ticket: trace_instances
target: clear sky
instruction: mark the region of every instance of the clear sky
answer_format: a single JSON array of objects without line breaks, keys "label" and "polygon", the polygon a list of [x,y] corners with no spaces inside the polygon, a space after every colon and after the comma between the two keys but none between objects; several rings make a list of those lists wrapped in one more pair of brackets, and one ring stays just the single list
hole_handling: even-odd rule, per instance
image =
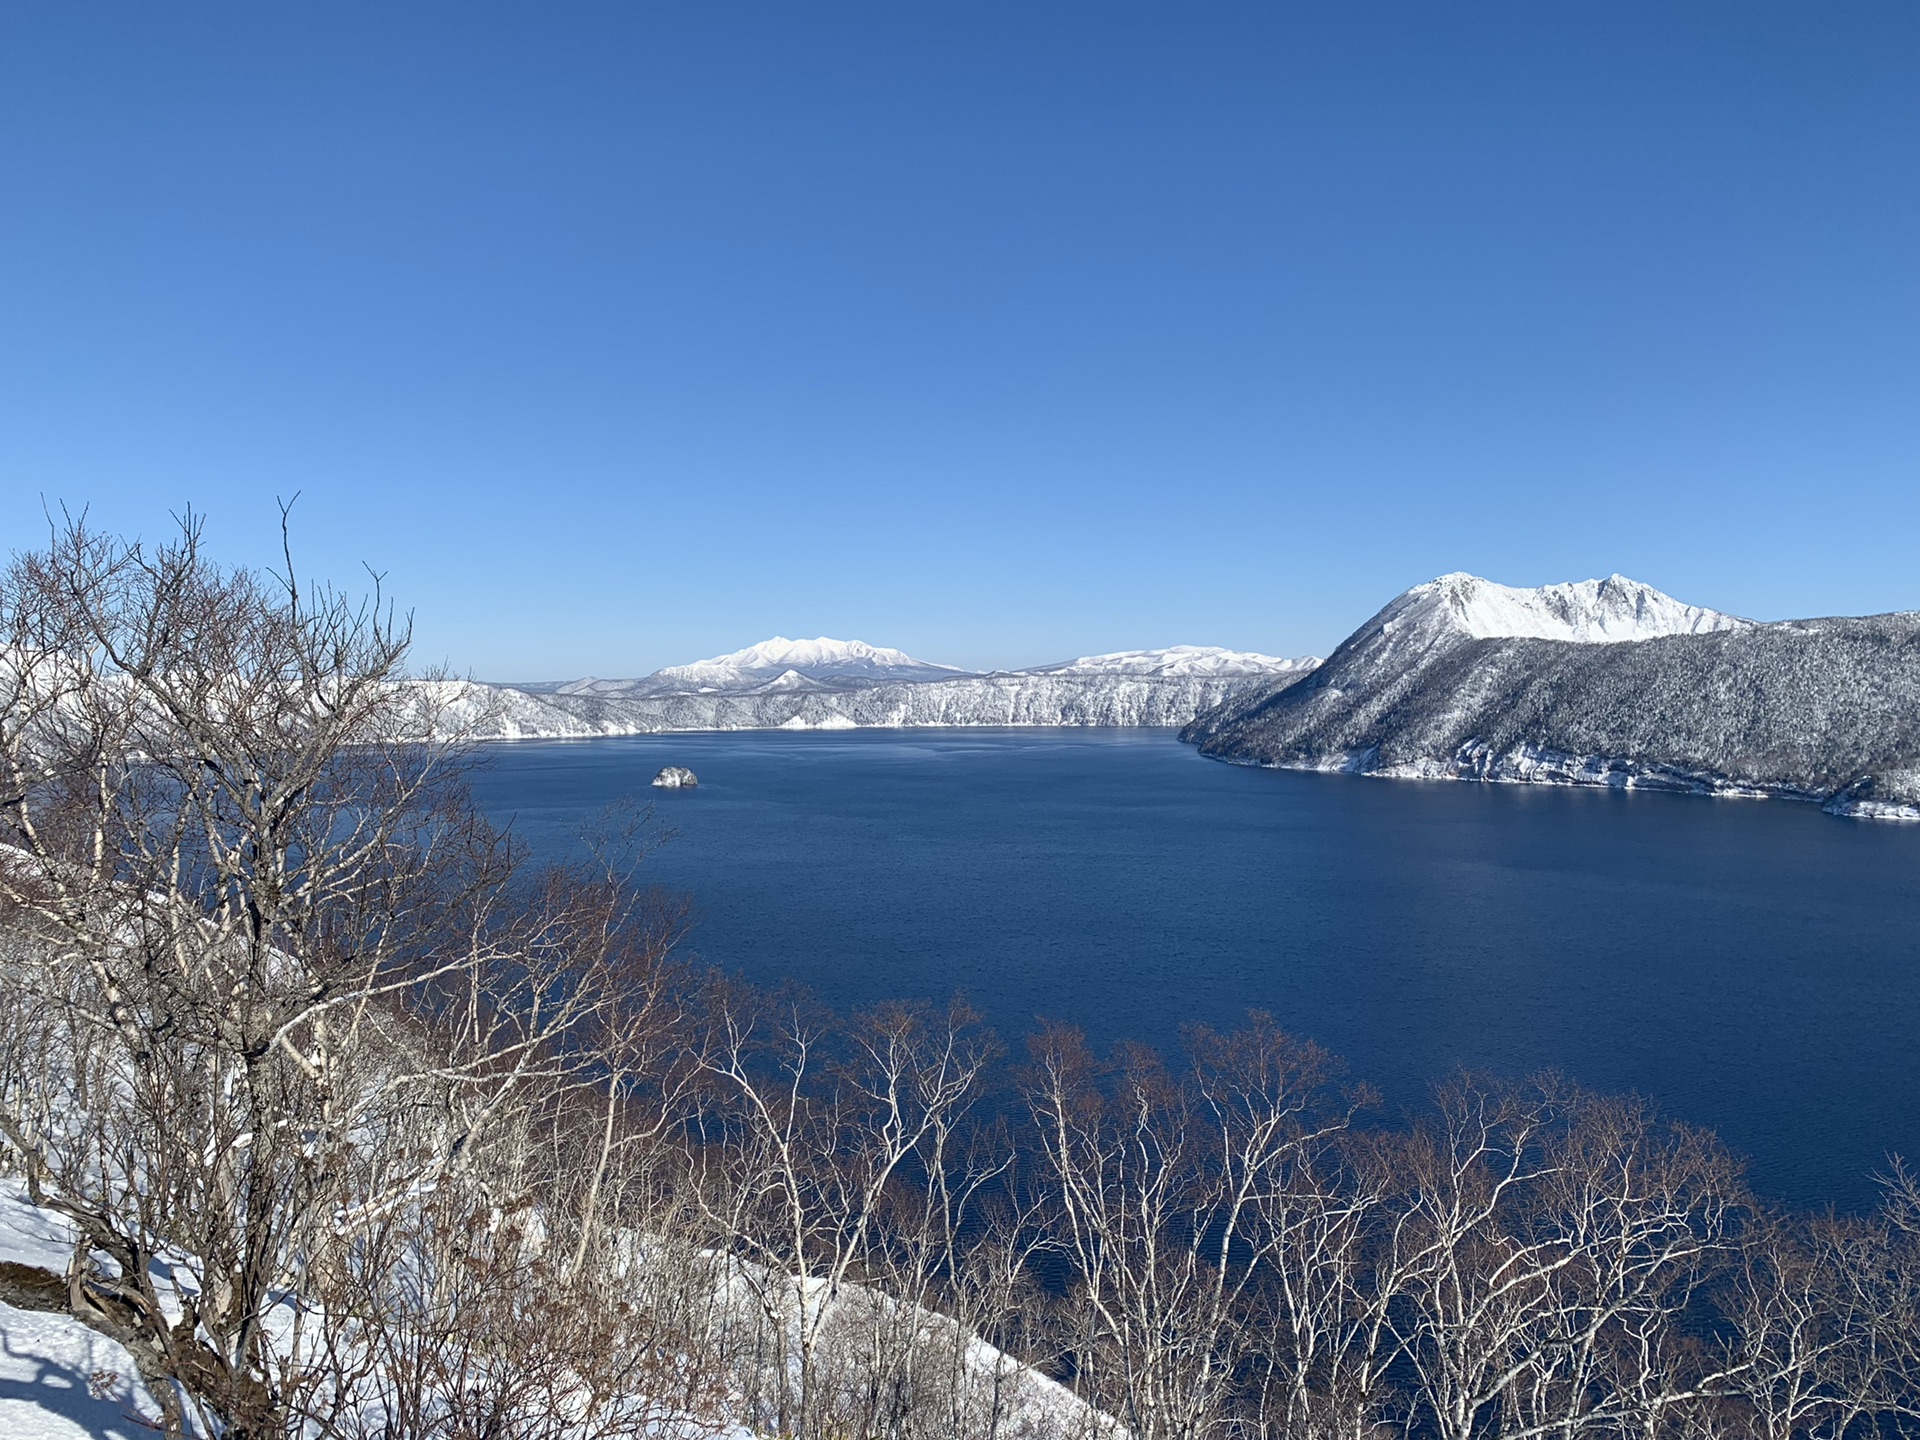
[{"label": "clear sky", "polygon": [[1920,607],[1920,5],[1899,3],[1133,4],[980,3],[156,4],[12,1],[0,22],[0,550],[43,536],[42,500],[89,506],[106,527],[154,535],[191,502],[224,559],[267,560],[287,494],[308,568],[347,581],[369,562],[417,614],[422,655],[492,679],[634,674],[779,634],[853,636],[976,667],[1178,642],[1321,653],[1398,590],[1450,569],[1523,585],[1623,571],[1692,601],[1763,617]]}]

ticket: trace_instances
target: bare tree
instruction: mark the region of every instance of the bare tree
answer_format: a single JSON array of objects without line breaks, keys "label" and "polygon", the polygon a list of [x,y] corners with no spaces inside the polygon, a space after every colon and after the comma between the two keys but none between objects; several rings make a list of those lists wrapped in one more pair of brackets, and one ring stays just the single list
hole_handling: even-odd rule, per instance
[{"label": "bare tree", "polygon": [[[1143,1440],[1210,1436],[1245,1407],[1249,1371],[1290,1369],[1282,1411],[1311,1409],[1303,1389],[1324,1358],[1312,1348],[1324,1336],[1326,1271],[1300,1263],[1335,1258],[1343,1204],[1323,1205],[1333,1140],[1351,1124],[1353,1108],[1327,1102],[1328,1059],[1318,1048],[1286,1038],[1260,1015],[1243,1031],[1225,1038],[1200,1029],[1188,1033],[1188,1068],[1176,1074],[1146,1049],[1123,1046],[1113,1066],[1098,1066],[1079,1033],[1055,1028],[1037,1040],[1028,1094],[1043,1146],[1058,1242],[1072,1266],[1080,1315],[1073,1346],[1083,1393]],[[1292,1332],[1278,1336],[1255,1327],[1253,1316],[1275,1316]]]},{"label": "bare tree", "polygon": [[291,567],[277,579],[211,565],[192,516],[173,542],[153,548],[103,539],[74,522],[0,578],[0,805],[10,846],[0,858],[0,902],[8,936],[0,1052],[0,1131],[19,1158],[35,1201],[68,1218],[79,1236],[68,1278],[70,1311],[128,1346],[164,1407],[172,1434],[197,1426],[234,1437],[283,1433],[304,1372],[287,1347],[303,1337],[305,1299],[355,1236],[443,1185],[511,1189],[530,1104],[599,1064],[580,1039],[603,1018],[623,900],[564,876],[524,881],[515,855],[474,813],[460,780],[465,751],[404,673],[409,626],[380,601],[303,590]]},{"label": "bare tree", "polygon": [[[737,1260],[729,1281],[751,1297],[758,1324],[748,1356],[748,1383],[758,1389],[754,1420],[783,1437],[825,1435],[849,1397],[829,1377],[828,1344],[854,1307],[873,1304],[874,1292],[858,1283],[901,1230],[889,1228],[903,1205],[913,1209],[915,1237],[946,1240],[953,1198],[904,1200],[899,1193],[944,1172],[956,1129],[991,1053],[970,1012],[956,1006],[941,1014],[895,1005],[861,1016],[837,1035],[825,1020],[792,996],[765,998],[717,985],[708,998],[707,1031],[696,1062],[706,1082],[694,1129],[693,1182],[715,1241]],[[902,1325],[921,1324],[911,1296],[891,1299]],[[938,1245],[922,1261],[947,1264]]]},{"label": "bare tree", "polygon": [[1470,1440],[1492,1426],[1512,1440],[1603,1433],[1658,1433],[1669,1411],[1706,1394],[1709,1376],[1689,1365],[1681,1318],[1730,1249],[1729,1218],[1740,1197],[1731,1163],[1709,1136],[1657,1124],[1643,1104],[1598,1099],[1546,1080],[1524,1088],[1467,1078],[1441,1091],[1437,1121],[1418,1126],[1403,1144],[1404,1189],[1390,1246],[1402,1280],[1396,1321],[1411,1374],[1410,1417],[1450,1440]]},{"label": "bare tree", "polygon": [[1920,1225],[1920,1196],[1908,1171],[1896,1163],[1886,1183],[1886,1202],[1878,1213],[1865,1216],[1762,1215],[1746,1237],[1739,1268],[1721,1304],[1728,1321],[1723,1366],[1731,1402],[1726,1408],[1749,1432],[1766,1440],[1843,1440],[1847,1437],[1920,1433]]}]

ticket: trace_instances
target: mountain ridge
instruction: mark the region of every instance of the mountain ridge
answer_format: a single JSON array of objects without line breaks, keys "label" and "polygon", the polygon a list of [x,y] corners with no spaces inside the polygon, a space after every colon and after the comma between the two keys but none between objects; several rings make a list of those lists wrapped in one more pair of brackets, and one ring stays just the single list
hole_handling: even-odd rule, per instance
[{"label": "mountain ridge", "polygon": [[[427,695],[454,708],[463,728],[475,739],[568,738],[698,730],[962,726],[1183,726],[1205,711],[1312,669],[1317,657],[1281,658],[1200,645],[1117,652],[1019,670],[970,673],[859,642],[775,640],[631,681],[597,680],[496,685],[467,680]],[[831,654],[795,655],[795,645],[839,647]],[[796,658],[809,668],[771,668]]]},{"label": "mountain ridge", "polygon": [[1045,674],[1202,676],[1258,676],[1290,673],[1318,662],[1313,656],[1286,658],[1209,646],[1185,645],[1087,655],[1068,660],[1004,670],[974,671],[917,659],[898,650],[823,637],[808,642],[777,636],[728,654],[662,668],[640,678],[610,679],[588,676],[569,681],[484,682],[534,695],[633,695],[751,693],[792,675],[831,688],[858,688],[871,685],[1011,675]]}]

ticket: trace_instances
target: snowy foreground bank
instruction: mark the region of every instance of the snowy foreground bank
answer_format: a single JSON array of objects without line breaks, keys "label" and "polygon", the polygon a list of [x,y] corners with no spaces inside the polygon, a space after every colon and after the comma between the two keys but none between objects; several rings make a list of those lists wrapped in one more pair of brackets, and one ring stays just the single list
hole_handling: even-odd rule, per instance
[{"label": "snowy foreground bank", "polygon": [[20,1268],[64,1276],[72,1251],[72,1231],[61,1219],[30,1205],[23,1184],[13,1177],[0,1177],[0,1435],[14,1440],[134,1440],[150,1435],[160,1412],[125,1348],[68,1316],[8,1303],[31,1298],[20,1293]]},{"label": "snowy foreground bank", "polygon": [[[7,1440],[139,1440],[154,1434],[162,1414],[126,1348],[65,1314],[41,1307],[56,1303],[47,1283],[67,1273],[75,1232],[62,1218],[32,1204],[19,1178],[0,1175],[0,1436]],[[895,1301],[860,1284],[842,1284],[830,1300],[820,1281],[807,1284],[806,1318],[825,1318],[824,1333],[911,1329],[952,1351],[956,1365],[973,1379],[983,1402],[1002,1412],[1001,1432],[1012,1440],[1056,1440],[1060,1437],[1125,1440],[1126,1430],[1092,1411],[1070,1391],[983,1341],[963,1335],[949,1318]],[[708,1257],[716,1265],[715,1303],[744,1317],[760,1309],[769,1291],[783,1287],[760,1266]],[[664,1421],[659,1433],[680,1440],[754,1440],[755,1431],[729,1421],[701,1422]]]}]

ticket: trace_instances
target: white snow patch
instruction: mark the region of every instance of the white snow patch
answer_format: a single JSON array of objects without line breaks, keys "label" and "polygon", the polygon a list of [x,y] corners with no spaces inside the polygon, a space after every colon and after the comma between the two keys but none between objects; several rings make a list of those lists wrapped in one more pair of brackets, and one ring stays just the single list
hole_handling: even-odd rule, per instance
[{"label": "white snow patch", "polygon": [[[152,1435],[160,1410],[138,1377],[132,1358],[124,1348],[65,1315],[24,1310],[0,1302],[0,1435],[10,1440],[139,1440]],[[19,1179],[0,1177],[0,1259],[64,1274],[71,1252],[71,1231],[62,1219],[32,1206]]]},{"label": "white snow patch", "polygon": [[1836,799],[1823,807],[1829,814],[1856,819],[1904,822],[1920,822],[1920,805],[1885,801],[1850,799]]},{"label": "white snow patch", "polygon": [[844,714],[830,713],[813,718],[797,713],[776,727],[783,730],[845,730],[859,728],[857,722]]}]

